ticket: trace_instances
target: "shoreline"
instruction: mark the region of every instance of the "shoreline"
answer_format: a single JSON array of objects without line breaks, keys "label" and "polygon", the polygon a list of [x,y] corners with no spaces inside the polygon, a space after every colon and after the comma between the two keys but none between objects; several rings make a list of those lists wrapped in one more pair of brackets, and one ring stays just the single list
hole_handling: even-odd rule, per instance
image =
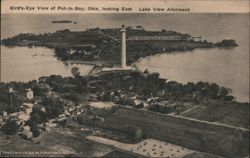
[{"label": "shoreline", "polygon": [[[53,47],[56,57],[63,61],[70,60],[77,60],[86,61],[92,63],[94,60],[103,62],[108,60],[108,64],[117,64],[117,61],[120,57],[120,28],[109,28],[105,29],[97,28],[90,28],[83,31],[71,31],[68,29],[60,30],[53,33],[35,34],[20,34],[13,37],[1,40],[1,44],[7,46],[26,46],[30,47],[37,46],[51,48]],[[191,51],[198,48],[202,49],[207,48],[226,48],[237,47],[238,45],[234,39],[225,39],[219,42],[211,42],[206,40],[201,37],[193,37],[189,34],[169,30],[155,31],[145,30],[143,27],[139,30],[132,27],[127,27],[127,63],[129,64],[134,63],[138,58],[158,54],[167,53]]]},{"label": "shoreline", "polygon": [[[69,60],[67,61],[61,61],[65,64],[68,65],[77,64],[90,65],[92,66],[102,64],[106,67],[111,68],[112,66],[111,64],[107,64],[112,62],[102,61],[90,61],[74,60]],[[142,57],[137,60],[133,63],[131,65],[136,63],[137,62],[146,58],[150,58],[154,56],[163,55],[161,54],[172,55],[176,55],[186,53],[193,53],[193,49],[192,51],[173,52],[169,53],[168,52],[162,53],[157,53],[153,55],[145,56],[147,57]],[[243,101],[237,100],[237,102],[244,103],[246,102],[249,103],[249,100],[245,100],[245,98]],[[3,83],[16,82],[14,81],[8,81],[6,82],[1,82]],[[52,48],[47,48],[50,49],[53,51],[55,50]],[[184,84],[188,82],[188,81],[186,82],[180,82]],[[0,45],[7,48],[9,48],[3,45]],[[170,80],[173,81],[177,81],[174,79]],[[214,81],[209,81],[210,83]],[[214,48],[217,49],[221,49],[219,48]],[[208,48],[206,49],[210,49],[212,48]],[[169,78],[165,78],[163,79],[167,79]],[[142,71],[144,70],[139,70]],[[37,78],[36,80],[38,80]],[[203,81],[205,81],[204,79]]]}]

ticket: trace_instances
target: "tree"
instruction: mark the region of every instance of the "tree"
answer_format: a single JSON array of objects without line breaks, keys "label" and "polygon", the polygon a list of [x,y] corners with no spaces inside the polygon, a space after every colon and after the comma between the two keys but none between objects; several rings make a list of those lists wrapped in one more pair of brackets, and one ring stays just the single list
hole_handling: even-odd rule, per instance
[{"label": "tree", "polygon": [[72,75],[75,77],[80,76],[80,73],[79,68],[75,67],[74,66],[71,70]]},{"label": "tree", "polygon": [[39,131],[36,123],[32,123],[31,130],[32,133],[34,137],[38,137],[40,134],[40,132]]},{"label": "tree", "polygon": [[9,120],[7,123],[2,126],[2,130],[5,134],[9,135],[13,135],[16,134],[16,133],[19,128],[19,127],[16,121],[14,120]]},{"label": "tree", "polygon": [[151,77],[152,75],[152,78],[157,79],[159,78],[160,74],[156,72],[152,73]]},{"label": "tree", "polygon": [[186,86],[187,89],[189,93],[191,93],[195,91],[195,84],[191,82],[188,82]]},{"label": "tree", "polygon": [[234,96],[230,95],[224,97],[224,101],[232,101],[236,98]]},{"label": "tree", "polygon": [[149,73],[148,69],[145,69],[143,73],[145,74],[149,74]]},{"label": "tree", "polygon": [[38,113],[33,113],[32,112],[31,117],[32,122],[41,123],[41,119]]},{"label": "tree", "polygon": [[208,88],[208,94],[207,94],[209,98],[216,99],[220,98],[219,97],[218,95],[220,88],[216,83],[212,83]]},{"label": "tree", "polygon": [[220,96],[223,97],[227,96],[228,94],[229,93],[227,88],[223,87],[221,87],[220,92]]},{"label": "tree", "polygon": [[64,112],[64,107],[65,103],[61,100],[57,98],[47,98],[43,100],[41,104],[45,106],[46,110],[46,113],[48,118],[52,118],[56,117]]}]

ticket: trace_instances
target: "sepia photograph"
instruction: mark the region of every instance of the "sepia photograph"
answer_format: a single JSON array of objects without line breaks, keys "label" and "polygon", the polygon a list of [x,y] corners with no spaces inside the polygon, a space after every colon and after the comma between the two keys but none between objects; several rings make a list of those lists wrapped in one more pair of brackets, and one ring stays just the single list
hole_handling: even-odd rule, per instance
[{"label": "sepia photograph", "polygon": [[[228,3],[224,0],[221,7],[214,1],[190,1],[183,3],[179,1],[158,1],[153,5],[151,1],[133,4],[136,0],[127,1],[125,4],[120,1],[110,1],[104,5],[102,0],[97,3],[77,0],[77,4],[60,3],[56,0],[44,0],[49,4],[42,6],[29,0],[13,3],[9,0],[3,0],[1,9],[0,98],[0,157],[80,157],[131,158],[135,157],[190,158],[249,158],[249,59],[250,29],[249,0],[243,0],[233,3]],[[206,7],[208,3],[212,3],[211,12]]]}]

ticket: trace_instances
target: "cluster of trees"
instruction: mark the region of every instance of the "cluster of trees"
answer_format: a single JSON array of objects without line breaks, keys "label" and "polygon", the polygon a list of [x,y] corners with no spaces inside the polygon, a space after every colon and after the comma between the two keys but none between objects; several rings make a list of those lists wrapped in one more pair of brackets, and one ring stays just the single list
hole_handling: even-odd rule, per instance
[{"label": "cluster of trees", "polygon": [[64,103],[61,99],[57,98],[46,98],[40,103],[45,107],[46,111],[47,118],[49,118],[49,119],[57,117],[59,115],[64,113],[64,111],[65,101]]},{"label": "cluster of trees", "polygon": [[200,81],[195,84],[195,83],[188,82],[187,84],[182,84],[175,81],[169,81],[171,82],[167,82],[166,85],[165,89],[168,93],[168,94],[179,97],[185,96],[185,95],[194,93],[195,91],[197,95],[200,95],[207,98],[218,100],[220,99],[228,101],[232,101],[234,98],[233,96],[229,95],[229,93],[231,90],[222,86],[223,87],[221,87],[215,83],[211,83],[205,82]]},{"label": "cluster of trees", "polygon": [[166,113],[166,114],[169,113],[174,112],[176,109],[173,107],[164,106],[160,105],[157,103],[150,105],[148,109],[148,110],[157,112]]},{"label": "cluster of trees", "polygon": [[3,93],[1,94],[0,92],[0,114],[2,114],[5,110],[8,113],[13,113],[18,111],[20,106],[24,102],[25,98],[22,96],[14,94],[7,93]]},{"label": "cluster of trees", "polygon": [[1,128],[1,129],[3,132],[4,133],[8,135],[12,135],[16,134],[19,128],[19,126],[16,121],[17,120],[11,119],[7,121],[6,124],[4,124]]},{"label": "cluster of trees", "polygon": [[[26,98],[25,97],[24,92],[19,92],[31,87],[32,89],[33,85],[37,82],[34,80],[26,83],[20,82],[12,82],[4,84],[5,83],[0,83],[0,114],[4,112],[2,111],[5,111],[9,113],[17,112],[19,109],[20,105],[24,102]],[[9,88],[12,87],[15,92],[9,92]]]},{"label": "cluster of trees", "polygon": [[[31,131],[34,137],[36,137],[40,135],[40,133],[37,125],[45,122],[49,119],[55,118],[56,117],[61,114],[63,114],[64,110],[64,104],[60,99],[54,98],[46,98],[41,102],[42,106],[34,106],[32,111],[30,120],[27,123],[27,125],[29,125],[31,129]],[[41,111],[42,107],[45,107],[46,112],[42,110]]]},{"label": "cluster of trees", "polygon": [[41,107],[35,106],[34,106],[32,110],[31,116],[29,121],[28,119],[27,125],[29,125],[32,133],[34,137],[38,137],[40,134],[37,124],[40,124],[47,121],[48,117],[47,113],[41,110]]},{"label": "cluster of trees", "polygon": [[75,77],[63,77],[59,75],[53,75],[49,76],[44,79],[39,78],[41,79],[38,80],[44,80],[39,83],[40,84],[45,84],[49,86],[51,90],[52,88],[53,90],[54,91],[60,93],[75,93],[82,94],[87,92],[87,79],[81,76],[79,76],[79,69],[77,68],[74,69],[76,70],[72,70],[72,72]]},{"label": "cluster of trees", "polygon": [[33,136],[36,137],[38,137],[40,134],[37,124],[37,122],[36,122],[31,119],[32,120],[30,120],[26,123],[28,124],[30,128],[30,132],[31,131]]}]

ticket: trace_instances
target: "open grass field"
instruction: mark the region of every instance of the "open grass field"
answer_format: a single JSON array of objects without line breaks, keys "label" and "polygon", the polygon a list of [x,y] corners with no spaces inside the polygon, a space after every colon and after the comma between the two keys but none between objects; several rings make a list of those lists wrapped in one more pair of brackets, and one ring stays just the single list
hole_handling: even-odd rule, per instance
[{"label": "open grass field", "polygon": [[212,122],[216,122],[230,125],[238,127],[248,128],[249,130],[249,116],[250,108],[249,104],[238,104],[228,103],[228,105],[225,101],[225,103],[212,103],[204,105],[205,104],[201,105],[195,107],[188,111],[181,114],[183,116],[198,119],[207,121]]},{"label": "open grass field", "polygon": [[105,121],[100,122],[96,122],[95,125],[100,127],[105,128],[116,130],[123,130],[124,126],[129,125],[133,125],[141,128],[143,133],[148,137],[157,139],[161,140],[185,147],[191,149],[195,150],[209,153],[213,153],[217,155],[228,157],[241,157],[248,156],[249,152],[249,131],[245,131],[238,129],[228,127],[205,123],[200,122],[193,120],[189,120],[181,118],[177,118],[173,116],[166,115],[145,111],[120,107],[116,109],[116,111],[105,118]]}]

